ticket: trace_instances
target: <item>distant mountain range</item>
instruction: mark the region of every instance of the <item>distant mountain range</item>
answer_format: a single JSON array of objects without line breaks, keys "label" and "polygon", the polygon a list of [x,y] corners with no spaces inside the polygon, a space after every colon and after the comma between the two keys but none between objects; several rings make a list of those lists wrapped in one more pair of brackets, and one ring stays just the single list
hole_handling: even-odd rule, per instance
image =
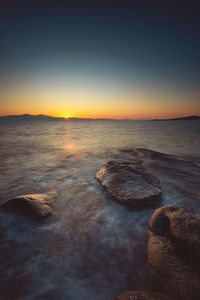
[{"label": "distant mountain range", "polygon": [[67,120],[64,118],[58,117],[54,117],[41,114],[40,115],[36,115],[25,114],[21,115],[12,115],[4,116],[0,117],[0,121],[7,121],[11,122],[20,121],[50,121]]},{"label": "distant mountain range", "polygon": [[169,121],[178,120],[176,121],[183,120],[200,120],[200,116],[188,116],[184,117],[173,118],[167,119],[154,119],[150,121]]},{"label": "distant mountain range", "polygon": [[[55,117],[49,116],[42,114],[38,115],[24,114],[22,115],[12,115],[4,116],[0,117],[0,121],[10,122],[23,121],[66,121],[71,120],[69,121],[78,120],[86,121],[91,120],[98,120],[102,121],[109,120],[117,121],[116,119],[112,119],[100,118],[96,119],[88,118],[74,118],[74,117],[66,119],[67,118],[61,117]],[[165,121],[178,120],[176,121],[183,120],[200,120],[200,116],[186,116],[188,117],[183,117],[168,119],[153,119],[149,121]],[[130,119],[124,119],[124,121],[128,121]]]},{"label": "distant mountain range", "polygon": [[26,114],[22,114],[24,115],[12,115],[4,116],[0,117],[0,121],[14,122],[19,121],[57,121],[80,120],[84,121],[93,120],[115,120],[113,119],[109,119],[101,118],[97,119],[87,118],[77,118],[73,117],[69,118],[61,117],[55,117],[42,114],[36,115]]}]

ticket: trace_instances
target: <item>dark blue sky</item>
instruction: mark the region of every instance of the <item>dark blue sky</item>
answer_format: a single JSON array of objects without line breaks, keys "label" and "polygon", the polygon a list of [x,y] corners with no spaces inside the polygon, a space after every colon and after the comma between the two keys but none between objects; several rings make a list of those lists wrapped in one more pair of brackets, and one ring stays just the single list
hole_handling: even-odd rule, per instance
[{"label": "dark blue sky", "polygon": [[21,78],[21,80],[48,77],[51,73],[60,78],[61,74],[71,76],[85,76],[89,78],[94,76],[108,78],[117,78],[126,81],[130,81],[151,84],[173,90],[185,89],[190,90],[196,94],[199,90],[200,68],[200,22],[199,17],[200,13],[198,2],[166,1],[153,2],[149,1],[110,1],[97,3],[96,1],[25,1],[8,1],[2,5],[1,16],[1,25],[0,74],[4,84],[8,85]]}]

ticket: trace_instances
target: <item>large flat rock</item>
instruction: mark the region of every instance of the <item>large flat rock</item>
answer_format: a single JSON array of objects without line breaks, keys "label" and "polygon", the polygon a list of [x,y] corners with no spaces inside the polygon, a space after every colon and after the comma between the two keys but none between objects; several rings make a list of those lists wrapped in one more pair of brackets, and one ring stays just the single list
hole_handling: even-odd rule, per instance
[{"label": "large flat rock", "polygon": [[27,195],[21,195],[9,200],[1,206],[4,208],[4,209],[22,214],[28,217],[30,217],[42,219],[51,215],[52,215],[53,212],[51,203],[51,199],[48,195],[44,194],[29,194]]},{"label": "large flat rock", "polygon": [[153,207],[160,203],[161,195],[160,184],[158,179],[154,176],[153,176],[143,168],[139,159],[137,162],[119,161],[111,161],[107,163],[97,172],[96,177],[100,182],[107,192],[110,197],[121,204],[129,207],[133,209],[141,209]]},{"label": "large flat rock", "polygon": [[[142,166],[152,174],[160,180],[162,188],[162,195],[174,201],[168,204],[180,204],[193,210],[192,202],[195,201],[200,203],[199,191],[200,189],[200,164],[196,162],[189,161],[182,158],[171,155],[158,152],[147,149],[141,148],[138,148],[123,152],[122,156],[127,157],[131,161],[142,161]],[[165,205],[169,203],[165,203]]]},{"label": "large flat rock", "polygon": [[150,277],[155,288],[168,293],[174,296],[178,299],[191,300],[191,299],[200,300],[200,233],[200,216],[180,206],[165,206],[156,210],[150,219],[148,233],[148,258]]}]

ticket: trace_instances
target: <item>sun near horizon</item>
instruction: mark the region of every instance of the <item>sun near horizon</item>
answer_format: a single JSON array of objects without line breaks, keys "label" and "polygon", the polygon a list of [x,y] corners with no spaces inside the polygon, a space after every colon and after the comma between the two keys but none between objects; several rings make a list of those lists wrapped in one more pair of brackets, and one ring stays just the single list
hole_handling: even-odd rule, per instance
[{"label": "sun near horizon", "polygon": [[[19,114],[44,114],[57,117],[95,118],[134,119],[170,118],[191,115],[200,115],[199,60],[200,46],[198,38],[199,32],[192,22],[186,22],[182,15],[176,14],[176,20],[167,13],[165,20],[157,16],[157,10],[152,14],[147,10],[140,12],[140,8],[131,10],[125,8],[120,11],[112,4],[112,13],[104,7],[106,12],[105,14],[94,5],[91,9],[85,10],[85,5],[79,4],[78,8],[70,2],[62,12],[59,5],[55,4],[55,9],[43,10],[44,6],[32,11],[27,8],[21,9],[17,6],[21,17],[4,15],[3,32],[1,41],[3,46],[0,61],[2,66],[0,70],[0,115]],[[9,14],[13,11],[9,8]]]},{"label": "sun near horizon", "polygon": [[[9,83],[9,88],[5,86],[1,88],[0,98],[5,100],[1,104],[1,110],[0,115],[17,115],[27,113],[35,115],[42,114],[68,119],[72,117],[81,118],[95,118],[128,119],[138,119],[171,118],[192,115],[200,115],[200,111],[198,94],[193,91],[184,89],[180,91],[158,87],[158,85],[149,87],[146,82],[136,83],[132,82],[132,80],[128,83],[123,80],[114,82],[114,77],[107,78],[107,83],[92,79],[88,76],[87,86],[83,77],[79,78],[80,82],[76,82],[76,77],[70,79],[74,82],[72,87],[61,87],[56,79],[52,81],[49,79],[47,73],[45,81],[43,78],[42,87],[37,81],[33,81],[28,85],[26,78],[16,85],[12,82]],[[67,78],[63,76],[62,80],[67,82]],[[51,91],[48,87],[51,86]]]}]

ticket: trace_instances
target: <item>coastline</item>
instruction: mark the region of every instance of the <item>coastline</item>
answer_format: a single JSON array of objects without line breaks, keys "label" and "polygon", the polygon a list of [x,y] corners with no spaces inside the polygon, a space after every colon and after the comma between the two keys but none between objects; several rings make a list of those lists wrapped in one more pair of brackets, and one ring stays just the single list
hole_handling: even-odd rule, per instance
[{"label": "coastline", "polygon": [[[158,177],[161,185],[162,196],[160,204],[151,208],[136,210],[127,208],[111,200],[108,194],[103,201],[104,192],[99,182],[95,182],[99,191],[98,198],[99,203],[96,212],[92,212],[91,205],[95,205],[96,201],[92,192],[87,206],[88,212],[84,217],[81,212],[77,214],[77,210],[71,201],[67,206],[70,214],[74,212],[77,216],[74,215],[75,219],[81,218],[77,224],[76,229],[73,226],[70,233],[68,226],[68,234],[77,239],[78,244],[85,245],[85,253],[83,257],[88,260],[87,265],[87,269],[91,264],[91,256],[88,252],[90,248],[95,246],[94,242],[105,249],[101,250],[110,255],[106,258],[103,253],[105,261],[112,260],[112,255],[116,253],[116,260],[120,263],[119,276],[121,272],[126,273],[128,286],[126,288],[143,291],[136,295],[134,291],[136,299],[144,299],[146,289],[152,289],[156,291],[155,293],[165,292],[161,283],[155,288],[148,278],[147,273],[148,266],[145,255],[147,247],[147,241],[146,236],[148,221],[152,214],[171,204],[173,209],[179,209],[180,205],[189,209],[195,213],[197,206],[200,213],[200,203],[198,203],[198,193],[200,184],[197,179],[200,172],[200,166],[198,164],[161,153],[142,148],[137,148],[133,149],[123,149],[120,156],[116,157],[116,162],[127,161],[134,166],[137,161],[154,176]],[[29,215],[24,214],[24,210],[17,212],[10,210],[1,210],[2,236],[1,248],[5,250],[6,245],[15,244],[15,249],[11,246],[9,252],[15,262],[13,267],[18,268],[20,260],[24,258],[23,252],[17,255],[16,249],[21,249],[20,244],[26,240],[24,251],[26,255],[31,253],[35,243],[42,248],[46,243],[47,249],[43,248],[45,255],[50,251],[49,245],[53,243],[53,250],[56,254],[59,249],[64,253],[62,259],[66,260],[69,245],[62,243],[60,248],[57,248],[56,241],[60,235],[59,230],[55,232],[49,231],[52,226],[62,225],[64,231],[63,223],[64,219],[68,220],[69,216],[64,210],[61,214],[62,205],[59,209],[61,199],[53,193],[47,197],[51,197],[52,207],[52,212],[50,216],[40,221],[30,219]],[[122,246],[121,242],[117,241],[112,246],[110,254],[102,235],[107,234],[108,226],[111,226],[108,241],[111,242],[113,233],[116,235],[120,234],[120,226],[116,226],[117,218],[123,218],[124,229],[130,232],[125,240],[121,237],[122,241],[131,243],[135,241],[138,245],[132,246],[127,253],[126,245]],[[94,225],[95,235],[91,237],[91,241],[84,242],[84,237],[83,232],[78,233],[80,226],[90,231],[90,227],[85,227],[84,223],[88,216],[90,220],[94,220]],[[26,296],[26,291],[17,289],[25,278],[23,276],[19,278],[13,272],[14,287],[15,294],[21,297]],[[42,240],[42,232],[48,233],[43,246]],[[4,282],[4,296],[9,295],[9,291]],[[20,237],[20,234],[17,228],[21,228],[25,235]],[[28,276],[28,281],[34,283],[31,273]],[[28,294],[32,290],[31,285],[27,284],[27,290]],[[174,296],[174,291],[173,284],[171,284],[171,295]],[[62,234],[62,240],[67,238],[65,231]],[[30,236],[31,231],[35,233],[36,239]],[[122,258],[120,254],[121,248],[125,252]],[[19,274],[27,273],[27,269],[23,269]],[[104,299],[106,300],[112,296],[108,293]],[[164,260],[168,254],[162,251]],[[4,264],[8,264],[6,256],[4,256]],[[97,250],[97,257],[93,256],[94,263],[99,255]],[[106,266],[100,271],[104,273],[107,270]],[[157,271],[153,269],[155,275],[151,278],[156,278]],[[120,290],[112,293],[120,295]],[[191,216],[189,212],[188,222],[190,222]],[[178,226],[182,226],[182,223],[178,221]],[[48,258],[50,266],[53,262]],[[198,296],[198,290],[194,289],[194,291]],[[98,272],[95,267],[92,272]],[[134,261],[130,256],[132,252]],[[108,271],[112,273],[112,267]],[[45,294],[50,296],[52,292]],[[121,297],[129,297],[129,294]],[[103,218],[104,221],[101,220],[101,213]],[[133,228],[129,229],[131,223]],[[188,229],[184,229],[185,234]],[[189,230],[188,235],[192,234]],[[118,169],[116,175],[119,175]],[[132,271],[128,266],[130,264]],[[67,268],[66,264],[63,269]],[[39,264],[36,268],[40,268]],[[33,209],[28,206],[28,209]],[[155,251],[160,251],[159,248]]]}]

